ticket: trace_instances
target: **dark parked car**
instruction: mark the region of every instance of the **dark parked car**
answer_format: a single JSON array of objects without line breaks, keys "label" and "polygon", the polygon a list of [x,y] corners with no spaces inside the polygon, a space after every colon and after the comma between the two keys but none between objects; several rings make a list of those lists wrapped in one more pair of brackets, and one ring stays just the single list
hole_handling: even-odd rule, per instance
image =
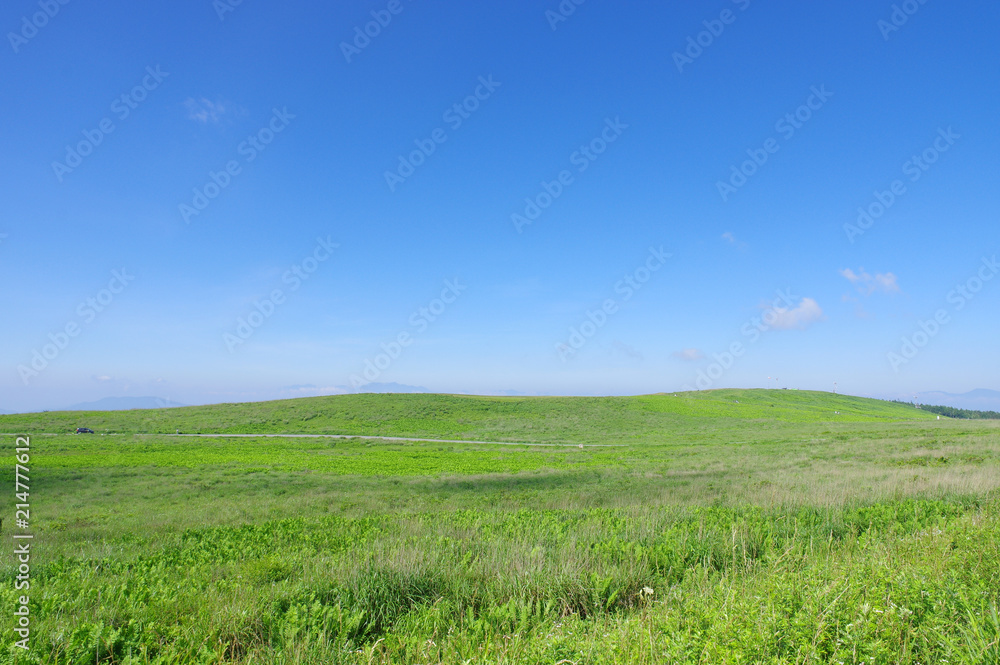
[{"label": "dark parked car", "polygon": [[94,432],[91,428],[80,427],[76,429],[75,433],[79,434],[84,433],[88,433],[93,434]]}]

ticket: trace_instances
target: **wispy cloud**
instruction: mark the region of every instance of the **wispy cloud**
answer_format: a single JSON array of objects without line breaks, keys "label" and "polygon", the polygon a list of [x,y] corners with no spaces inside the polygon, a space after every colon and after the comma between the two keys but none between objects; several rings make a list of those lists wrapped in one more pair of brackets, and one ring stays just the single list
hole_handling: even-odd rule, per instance
[{"label": "wispy cloud", "polygon": [[613,347],[615,351],[635,360],[644,360],[644,355],[632,346],[621,341],[615,340],[613,343]]},{"label": "wispy cloud", "polygon": [[771,324],[772,328],[783,330],[798,329],[803,330],[813,323],[822,320],[824,315],[822,309],[814,299],[806,297],[794,308],[772,308],[777,319]]},{"label": "wispy cloud", "polygon": [[197,99],[190,97],[185,100],[184,104],[188,111],[188,118],[205,124],[212,123],[218,123],[224,115],[232,111],[232,107],[229,103],[218,101],[214,102],[204,97]]},{"label": "wispy cloud", "polygon": [[689,348],[677,351],[672,354],[675,358],[687,361],[697,361],[702,359],[705,357],[703,352],[696,348]]},{"label": "wispy cloud", "polygon": [[868,296],[878,292],[888,294],[900,293],[900,289],[896,276],[892,272],[871,274],[861,267],[857,273],[848,267],[839,271],[842,276],[855,286],[859,293]]},{"label": "wispy cloud", "polygon": [[874,315],[866,310],[861,303],[857,303],[855,309],[855,317],[859,319],[873,319]]},{"label": "wispy cloud", "polygon": [[314,384],[297,384],[295,385],[281,386],[280,391],[282,396],[302,397],[317,396],[324,396],[341,394],[345,394],[351,391],[345,386],[318,386]]},{"label": "wispy cloud", "polygon": [[740,250],[746,250],[748,246],[747,243],[740,240],[731,232],[727,231],[721,235],[721,239],[730,245],[735,247]]}]

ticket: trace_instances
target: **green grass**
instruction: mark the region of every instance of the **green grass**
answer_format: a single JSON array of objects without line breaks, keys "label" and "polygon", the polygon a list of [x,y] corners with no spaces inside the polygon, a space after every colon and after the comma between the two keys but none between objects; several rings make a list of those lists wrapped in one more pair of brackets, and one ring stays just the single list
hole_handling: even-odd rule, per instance
[{"label": "green grass", "polygon": [[[800,391],[717,391],[677,397],[500,399],[444,396],[358,396],[101,416],[122,434],[105,436],[32,435],[32,651],[14,649],[11,612],[0,617],[0,663],[843,663],[1000,663],[1000,422],[937,420],[906,406]],[[134,432],[147,429],[209,429],[213,412],[219,429],[232,429],[243,412],[265,420],[281,413],[284,429],[345,433],[346,421],[386,436],[473,432],[476,440],[612,442],[623,447],[544,447],[348,439],[236,437],[183,438]],[[1,428],[52,431],[79,416],[41,413],[38,424],[7,415]],[[0,604],[13,609],[15,565],[8,554],[0,574]],[[12,461],[13,438],[5,437],[3,455]],[[11,463],[3,480],[13,486]]]},{"label": "green grass", "polygon": [[904,404],[810,391],[774,390],[718,390],[712,391],[628,397],[585,398],[581,397],[526,398],[409,394],[359,394],[253,403],[110,412],[54,412],[0,416],[0,432],[72,432],[78,426],[88,426],[98,432],[129,433],[198,433],[316,433],[527,442],[616,443],[660,442],[664,436],[699,429],[708,418],[716,425],[743,429],[748,420],[768,422],[886,422],[935,419],[934,415]]}]

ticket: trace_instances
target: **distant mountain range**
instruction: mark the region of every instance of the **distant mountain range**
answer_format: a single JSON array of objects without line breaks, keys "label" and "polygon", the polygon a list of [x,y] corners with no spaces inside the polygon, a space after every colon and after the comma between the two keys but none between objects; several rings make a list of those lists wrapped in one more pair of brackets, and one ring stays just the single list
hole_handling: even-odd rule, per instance
[{"label": "distant mountain range", "polygon": [[958,394],[936,391],[917,393],[916,398],[918,403],[941,406],[948,406],[962,409],[1000,412],[1000,391],[985,389],[977,389],[962,394]]},{"label": "distant mountain range", "polygon": [[70,411],[113,411],[139,409],[150,409],[180,407],[185,405],[166,399],[155,397],[107,397],[96,401],[76,404],[59,410]]}]

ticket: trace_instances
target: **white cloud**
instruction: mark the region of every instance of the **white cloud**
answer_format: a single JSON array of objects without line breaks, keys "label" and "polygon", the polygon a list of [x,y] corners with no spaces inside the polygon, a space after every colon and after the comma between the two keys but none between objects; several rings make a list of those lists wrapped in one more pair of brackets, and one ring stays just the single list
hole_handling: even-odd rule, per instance
[{"label": "white cloud", "polygon": [[736,238],[736,237],[732,232],[728,231],[721,235],[721,239],[725,241],[728,245],[736,247],[739,251],[746,251],[748,248],[748,244]]},{"label": "white cloud", "polygon": [[796,307],[791,309],[779,308],[771,308],[777,319],[770,325],[775,329],[787,330],[792,329],[804,329],[823,318],[823,311],[815,300],[807,297],[802,299]]},{"label": "white cloud", "polygon": [[184,103],[188,111],[189,118],[200,122],[206,124],[210,122],[214,123],[218,123],[220,119],[229,109],[228,105],[220,101],[213,102],[204,97],[198,100],[191,98],[186,99]]},{"label": "white cloud", "polygon": [[884,274],[875,274],[875,284],[878,289],[886,293],[896,293],[900,291],[896,276],[892,273],[888,273]]},{"label": "white cloud", "polygon": [[673,353],[672,355],[677,358],[688,361],[695,361],[703,359],[705,356],[701,350],[694,348],[688,348]]},{"label": "white cloud", "polygon": [[892,294],[900,292],[900,288],[898,284],[897,277],[891,272],[872,275],[863,268],[856,272],[849,268],[840,270],[840,274],[856,287],[859,292],[867,296],[877,292],[888,294]]}]

